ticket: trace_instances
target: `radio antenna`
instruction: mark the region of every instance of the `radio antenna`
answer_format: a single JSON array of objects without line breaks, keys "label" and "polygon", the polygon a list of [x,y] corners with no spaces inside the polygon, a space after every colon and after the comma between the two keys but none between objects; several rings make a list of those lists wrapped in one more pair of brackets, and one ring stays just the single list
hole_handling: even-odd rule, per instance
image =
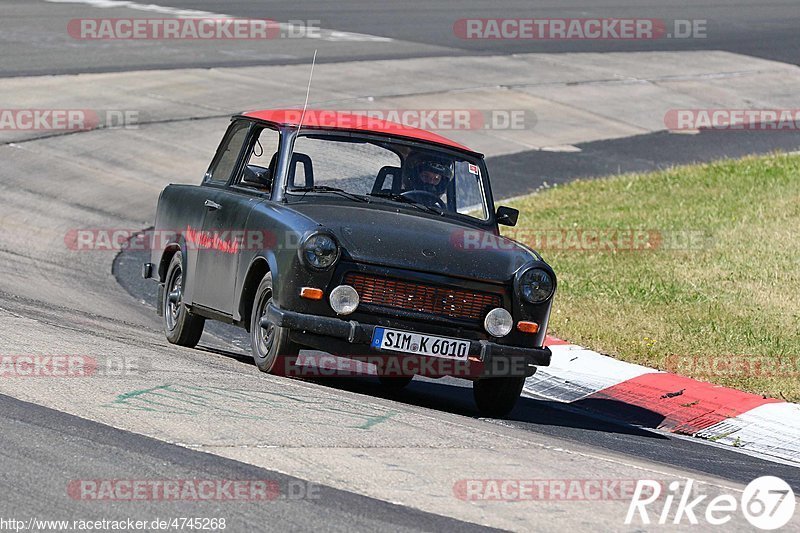
[{"label": "radio antenna", "polygon": [[297,132],[299,133],[300,129],[302,125],[307,108],[310,94],[310,91],[317,54],[317,49],[315,49],[313,57],[307,89],[305,100],[303,108],[298,126]]},{"label": "radio antenna", "polygon": [[[310,94],[310,90],[313,77],[314,67],[316,62],[317,52],[316,48],[313,56],[305,100],[300,119],[298,123],[295,138],[292,142],[288,157],[288,163],[291,167],[293,159],[294,147],[296,141],[296,137],[299,133],[303,123],[304,118],[307,108]],[[285,192],[288,187],[288,183],[286,183],[283,190],[283,197],[280,201],[286,202]]]}]

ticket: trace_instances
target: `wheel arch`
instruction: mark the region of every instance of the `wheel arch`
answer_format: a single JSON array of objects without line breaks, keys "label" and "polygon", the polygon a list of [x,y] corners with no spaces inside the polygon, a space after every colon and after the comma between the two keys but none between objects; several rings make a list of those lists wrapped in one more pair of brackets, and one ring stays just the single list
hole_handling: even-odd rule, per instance
[{"label": "wheel arch", "polygon": [[179,252],[183,254],[183,264],[186,265],[186,251],[180,243],[174,242],[167,245],[162,253],[162,255],[159,263],[158,272],[159,280],[161,283],[165,283],[168,268],[175,254]]},{"label": "wheel arch", "polygon": [[273,282],[277,271],[277,267],[275,259],[272,255],[259,255],[252,260],[249,266],[239,295],[238,310],[241,322],[248,332],[250,329],[250,317],[257,289],[263,278],[269,273],[273,273]]}]

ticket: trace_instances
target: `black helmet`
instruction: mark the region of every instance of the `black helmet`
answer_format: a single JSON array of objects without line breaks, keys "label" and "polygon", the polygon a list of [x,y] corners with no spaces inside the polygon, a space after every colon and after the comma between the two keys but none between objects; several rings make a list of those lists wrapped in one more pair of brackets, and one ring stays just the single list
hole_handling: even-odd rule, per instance
[{"label": "black helmet", "polygon": [[[454,167],[453,162],[443,158],[427,156],[422,156],[413,166],[411,170],[411,181],[415,189],[427,191],[439,196],[444,193],[448,185],[454,177]],[[426,172],[440,176],[438,183],[433,183],[423,179],[421,173]]]}]

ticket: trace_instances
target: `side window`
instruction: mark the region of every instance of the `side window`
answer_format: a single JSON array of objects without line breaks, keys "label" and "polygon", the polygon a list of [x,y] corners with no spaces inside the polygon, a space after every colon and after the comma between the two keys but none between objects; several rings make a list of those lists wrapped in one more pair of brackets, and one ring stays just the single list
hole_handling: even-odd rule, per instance
[{"label": "side window", "polygon": [[245,122],[240,122],[230,129],[219,148],[211,167],[206,176],[206,180],[218,183],[224,183],[228,181],[233,171],[242,148],[246,139],[249,128],[249,123]]},{"label": "side window", "polygon": [[234,181],[234,185],[258,190],[262,192],[267,192],[271,190],[275,169],[277,165],[277,156],[279,148],[280,135],[277,130],[265,128],[260,133],[247,155],[246,162],[242,172]]},{"label": "side window", "polygon": [[488,220],[488,213],[485,207],[483,186],[480,175],[480,167],[474,164],[464,161],[457,161],[455,165],[455,188],[450,190],[455,193],[456,212],[463,214],[482,220]]},{"label": "side window", "polygon": [[261,131],[257,142],[250,154],[248,164],[258,166],[262,168],[270,168],[273,159],[279,148],[279,131],[272,129],[266,128]]}]

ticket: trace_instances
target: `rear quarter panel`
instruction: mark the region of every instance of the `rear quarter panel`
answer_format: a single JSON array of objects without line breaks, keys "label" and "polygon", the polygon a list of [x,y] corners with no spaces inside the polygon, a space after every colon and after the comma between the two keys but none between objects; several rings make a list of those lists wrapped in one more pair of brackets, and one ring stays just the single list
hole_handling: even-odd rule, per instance
[{"label": "rear quarter panel", "polygon": [[166,187],[160,195],[156,212],[153,242],[151,254],[151,263],[157,266],[153,274],[160,282],[164,281],[169,263],[173,254],[177,250],[184,255],[184,298],[187,302],[191,302],[193,282],[193,273],[198,251],[194,247],[186,245],[185,234],[187,228],[201,230],[203,226],[205,191],[206,187],[194,185],[177,185],[173,184]]}]

